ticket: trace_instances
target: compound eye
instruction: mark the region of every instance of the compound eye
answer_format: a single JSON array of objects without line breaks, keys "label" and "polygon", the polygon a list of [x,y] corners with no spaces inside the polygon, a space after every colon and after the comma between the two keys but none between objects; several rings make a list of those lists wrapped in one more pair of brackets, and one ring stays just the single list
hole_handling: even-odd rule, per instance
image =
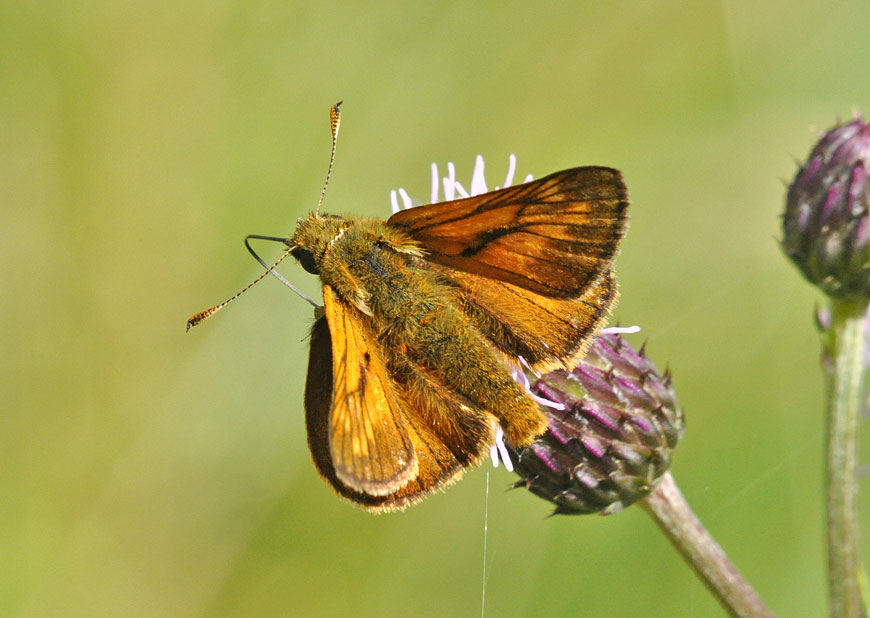
[{"label": "compound eye", "polygon": [[319,271],[313,255],[309,250],[301,247],[296,247],[290,252],[299,262],[303,268],[303,269],[312,274],[319,275]]}]

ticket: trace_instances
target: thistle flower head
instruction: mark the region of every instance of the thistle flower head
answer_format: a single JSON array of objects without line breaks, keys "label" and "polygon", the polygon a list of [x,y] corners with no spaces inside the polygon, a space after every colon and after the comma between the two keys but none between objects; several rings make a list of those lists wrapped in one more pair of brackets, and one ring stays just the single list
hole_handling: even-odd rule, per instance
[{"label": "thistle flower head", "polygon": [[563,409],[541,406],[548,419],[548,430],[529,446],[519,450],[508,447],[515,471],[524,479],[515,484],[555,504],[557,514],[616,513],[651,492],[659,479],[669,468],[671,454],[682,436],[684,425],[683,413],[678,407],[669,375],[661,376],[642,350],[637,352],[619,334],[601,334],[583,359],[573,371],[554,371],[536,379],[531,386],[533,392],[551,401],[563,404]]},{"label": "thistle flower head", "polygon": [[870,217],[867,210],[870,205],[870,125],[857,115],[852,121],[833,128],[823,135],[789,187],[783,224],[784,235],[783,248],[808,280],[820,287],[827,295],[838,298],[870,298]]}]

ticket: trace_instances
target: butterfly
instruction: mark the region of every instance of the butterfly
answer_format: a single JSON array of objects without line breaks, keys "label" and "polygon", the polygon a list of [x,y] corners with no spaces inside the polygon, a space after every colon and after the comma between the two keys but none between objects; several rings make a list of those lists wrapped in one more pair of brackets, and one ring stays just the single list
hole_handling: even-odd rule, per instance
[{"label": "butterfly", "polygon": [[[537,180],[462,199],[401,210],[386,220],[315,213],[299,222],[295,233],[283,242],[305,270],[320,277],[324,304],[315,310],[304,399],[309,447],[317,470],[338,495],[372,512],[401,510],[457,479],[466,469],[479,463],[495,440],[496,422],[512,446],[526,446],[547,429],[545,417],[528,392],[513,379],[510,367],[521,359],[533,372],[572,366],[605,322],[619,294],[611,267],[627,225],[628,193],[619,170],[598,166],[567,169]],[[333,107],[333,154],[338,122]],[[189,321],[197,324],[209,312],[202,312]]]}]

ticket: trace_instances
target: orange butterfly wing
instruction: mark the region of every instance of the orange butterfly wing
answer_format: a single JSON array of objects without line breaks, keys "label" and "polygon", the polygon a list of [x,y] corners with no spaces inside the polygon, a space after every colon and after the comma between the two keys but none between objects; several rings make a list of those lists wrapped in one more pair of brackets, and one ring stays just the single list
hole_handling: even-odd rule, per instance
[{"label": "orange butterfly wing", "polygon": [[601,329],[618,297],[618,286],[609,272],[586,288],[578,298],[565,299],[546,297],[512,284],[445,268],[445,276],[459,288],[460,304],[464,311],[497,348],[512,358],[522,357],[535,371],[544,372],[573,366],[575,360],[584,354],[593,336]]},{"label": "orange butterfly wing", "polygon": [[619,171],[604,167],[581,167],[555,173],[541,179],[477,196],[400,211],[387,221],[421,244],[427,252],[426,260],[454,269],[510,283],[540,295],[555,298],[576,298],[609,271],[627,224],[628,193]]},{"label": "orange butterfly wing", "polygon": [[417,476],[418,463],[406,420],[399,392],[388,374],[375,334],[357,311],[338,298],[329,286],[323,286],[325,316],[331,336],[332,377],[331,408],[328,424],[328,441],[331,458],[337,478],[350,488],[373,495],[391,494]]},{"label": "orange butterfly wing", "polygon": [[[353,390],[339,384],[332,371],[338,365],[333,354],[347,347],[334,343],[334,339],[343,336],[325,317],[320,317],[312,327],[308,374],[305,393],[306,423],[309,447],[317,470],[339,495],[370,511],[377,512],[398,510],[420,501],[425,495],[458,479],[465,467],[476,464],[484,455],[493,438],[492,420],[487,416],[468,410],[464,411],[467,436],[459,453],[449,447],[446,442],[456,443],[458,437],[441,435],[447,428],[433,425],[422,414],[408,414],[400,423],[410,441],[417,463],[416,475],[392,492],[375,494],[359,483],[349,484],[346,471],[340,479],[335,463],[332,425],[334,417],[335,393]],[[461,410],[461,403],[454,393],[435,392],[435,386],[426,384],[422,375],[414,380],[414,389],[419,397],[424,391],[430,394],[424,398],[431,405],[441,405],[455,411]],[[406,400],[404,389],[410,385],[397,386],[396,396]],[[414,368],[405,366],[406,378],[415,374]],[[364,468],[367,464],[364,460],[355,464]],[[330,290],[331,303],[337,302]],[[427,406],[423,401],[418,401],[417,406]],[[429,415],[434,411],[428,405]]]}]

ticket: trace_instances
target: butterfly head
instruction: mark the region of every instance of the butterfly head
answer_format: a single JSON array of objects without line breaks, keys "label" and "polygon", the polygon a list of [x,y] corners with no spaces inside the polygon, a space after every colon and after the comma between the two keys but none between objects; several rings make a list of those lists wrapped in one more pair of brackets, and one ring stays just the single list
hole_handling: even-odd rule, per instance
[{"label": "butterfly head", "polygon": [[320,274],[320,265],[330,247],[344,232],[348,225],[348,220],[338,216],[313,214],[306,219],[300,219],[296,230],[287,243],[291,248],[290,252],[299,262],[306,271],[313,274]]}]

